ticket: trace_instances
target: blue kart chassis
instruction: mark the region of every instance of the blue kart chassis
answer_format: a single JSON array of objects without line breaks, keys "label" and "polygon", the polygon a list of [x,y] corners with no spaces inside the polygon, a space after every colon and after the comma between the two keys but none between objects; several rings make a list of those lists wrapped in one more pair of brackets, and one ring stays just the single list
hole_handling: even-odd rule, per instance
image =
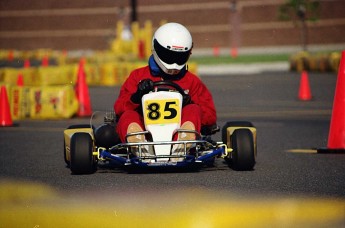
[{"label": "blue kart chassis", "polygon": [[[224,144],[220,144],[214,145],[209,142],[205,140],[186,140],[184,141],[167,141],[151,142],[129,143],[121,143],[114,146],[108,150],[103,148],[99,148],[98,154],[99,156],[99,160],[109,160],[113,161],[118,164],[124,166],[149,167],[186,167],[195,164],[205,164],[209,162],[212,162],[215,157],[222,157],[227,155],[227,146]],[[159,155],[141,156],[142,152],[142,146],[165,145],[173,145],[176,144],[184,144],[184,155]],[[186,152],[187,144],[192,144],[196,144],[196,151],[193,155]],[[139,147],[139,156],[130,157],[130,147]],[[160,158],[183,158],[183,160],[174,162],[168,161],[159,162],[155,159],[159,159]],[[121,154],[111,153],[121,149],[127,149],[127,154]],[[209,150],[205,151],[199,151],[200,147],[209,148]],[[156,163],[151,161],[156,160]]]}]

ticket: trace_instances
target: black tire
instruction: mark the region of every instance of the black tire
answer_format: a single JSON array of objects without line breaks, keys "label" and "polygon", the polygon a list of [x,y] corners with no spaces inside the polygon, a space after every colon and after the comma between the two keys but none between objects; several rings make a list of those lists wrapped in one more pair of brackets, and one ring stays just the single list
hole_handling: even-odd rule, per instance
[{"label": "black tire", "polygon": [[233,150],[231,153],[231,159],[229,160],[229,164],[232,169],[241,171],[252,170],[255,164],[255,152],[253,136],[252,132],[248,129],[239,129],[235,130],[231,137],[231,146]]},{"label": "black tire", "polygon": [[[91,127],[94,131],[94,127],[92,126],[89,125],[91,124],[75,124],[77,125],[72,125],[68,127],[66,128],[68,129],[72,129],[85,128],[89,128]],[[66,144],[64,140],[64,151],[63,149],[64,156],[64,160],[68,168],[70,165],[70,161],[67,160],[66,149]]]},{"label": "black tire", "polygon": [[70,168],[73,174],[90,174],[96,171],[96,164],[93,158],[93,143],[90,134],[82,132],[80,132],[73,134],[71,138],[70,153],[71,153]]},{"label": "black tire", "polygon": [[230,122],[225,122],[227,123],[223,126],[222,131],[222,139],[223,143],[227,143],[227,128],[230,127],[254,127],[254,126],[251,122],[247,121],[228,121]]},{"label": "black tire", "polygon": [[116,127],[114,124],[110,124],[106,123],[101,125],[94,130],[94,135],[95,143],[97,147],[103,147],[108,149],[120,143],[121,143],[119,136],[116,131]]}]

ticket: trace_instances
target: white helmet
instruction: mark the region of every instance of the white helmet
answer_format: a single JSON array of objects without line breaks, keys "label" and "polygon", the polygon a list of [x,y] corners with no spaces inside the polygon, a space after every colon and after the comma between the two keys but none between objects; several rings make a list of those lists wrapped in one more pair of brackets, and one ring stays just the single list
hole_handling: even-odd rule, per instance
[{"label": "white helmet", "polygon": [[176,23],[167,23],[158,28],[155,33],[153,37],[152,44],[152,50],[154,58],[156,62],[163,71],[168,74],[173,75],[178,74],[185,65],[189,58],[193,46],[192,37],[190,33],[183,25]]}]

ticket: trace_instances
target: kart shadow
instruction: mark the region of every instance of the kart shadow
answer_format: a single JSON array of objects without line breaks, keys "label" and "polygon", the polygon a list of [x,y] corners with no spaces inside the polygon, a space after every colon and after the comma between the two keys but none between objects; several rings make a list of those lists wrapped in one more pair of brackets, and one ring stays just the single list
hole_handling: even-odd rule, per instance
[{"label": "kart shadow", "polygon": [[186,167],[166,166],[143,167],[139,167],[133,166],[124,167],[115,163],[110,163],[98,164],[97,173],[117,173],[138,174],[142,174],[177,173],[187,173],[208,172],[223,171],[232,170],[226,162],[217,162],[216,164],[210,165],[201,164],[199,165],[191,165]]},{"label": "kart shadow", "polygon": [[193,173],[200,172],[201,168],[191,167],[185,168],[187,167],[164,167],[166,168],[160,167],[149,167],[141,168],[143,167],[138,168],[132,167],[131,168],[127,168],[124,170],[126,170],[128,174],[148,174],[167,173]]},{"label": "kart shadow", "polygon": [[150,167],[150,166],[146,167],[138,166],[122,166],[115,163],[108,163],[110,162],[102,164],[98,164],[97,171],[99,173],[118,173],[139,174],[148,174],[153,173],[151,174],[162,173],[188,173],[199,172],[204,169],[203,165],[199,165],[193,164],[185,167],[171,166],[154,166]]},{"label": "kart shadow", "polygon": [[[224,161],[217,161],[212,165],[197,165],[185,167],[167,167],[163,166],[153,167],[133,167],[135,166],[124,167],[118,164],[114,163],[98,163],[96,173],[113,173],[136,174],[142,174],[177,173],[191,173],[204,172],[227,171],[236,171],[228,162]],[[67,164],[65,167],[69,169],[70,168]],[[248,172],[255,171],[254,170],[248,170]]]}]

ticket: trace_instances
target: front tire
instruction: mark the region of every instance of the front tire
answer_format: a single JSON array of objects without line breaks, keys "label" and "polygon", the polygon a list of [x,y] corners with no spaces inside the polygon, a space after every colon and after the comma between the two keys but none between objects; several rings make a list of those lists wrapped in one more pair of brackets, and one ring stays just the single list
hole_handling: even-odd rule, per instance
[{"label": "front tire", "polygon": [[227,128],[230,127],[253,127],[253,124],[251,122],[247,121],[229,121],[223,126],[222,131],[222,140],[225,144],[227,141]]},{"label": "front tire", "polygon": [[234,131],[231,137],[231,146],[233,150],[231,153],[231,159],[229,160],[229,164],[232,169],[241,171],[252,170],[255,164],[255,152],[253,136],[252,132],[248,129],[242,128],[243,129],[238,129]]},{"label": "front tire", "polygon": [[[77,125],[72,125],[65,129],[71,129],[86,128],[92,128],[94,131],[94,127],[92,125],[88,124],[75,124]],[[67,158],[66,143],[64,138],[64,151],[63,149],[64,160],[68,168],[69,166],[70,168],[70,162]]]},{"label": "front tire", "polygon": [[93,141],[89,133],[80,132],[79,133],[75,133],[71,138],[70,153],[70,168],[73,174],[90,174],[96,171],[96,163],[93,158]]}]

